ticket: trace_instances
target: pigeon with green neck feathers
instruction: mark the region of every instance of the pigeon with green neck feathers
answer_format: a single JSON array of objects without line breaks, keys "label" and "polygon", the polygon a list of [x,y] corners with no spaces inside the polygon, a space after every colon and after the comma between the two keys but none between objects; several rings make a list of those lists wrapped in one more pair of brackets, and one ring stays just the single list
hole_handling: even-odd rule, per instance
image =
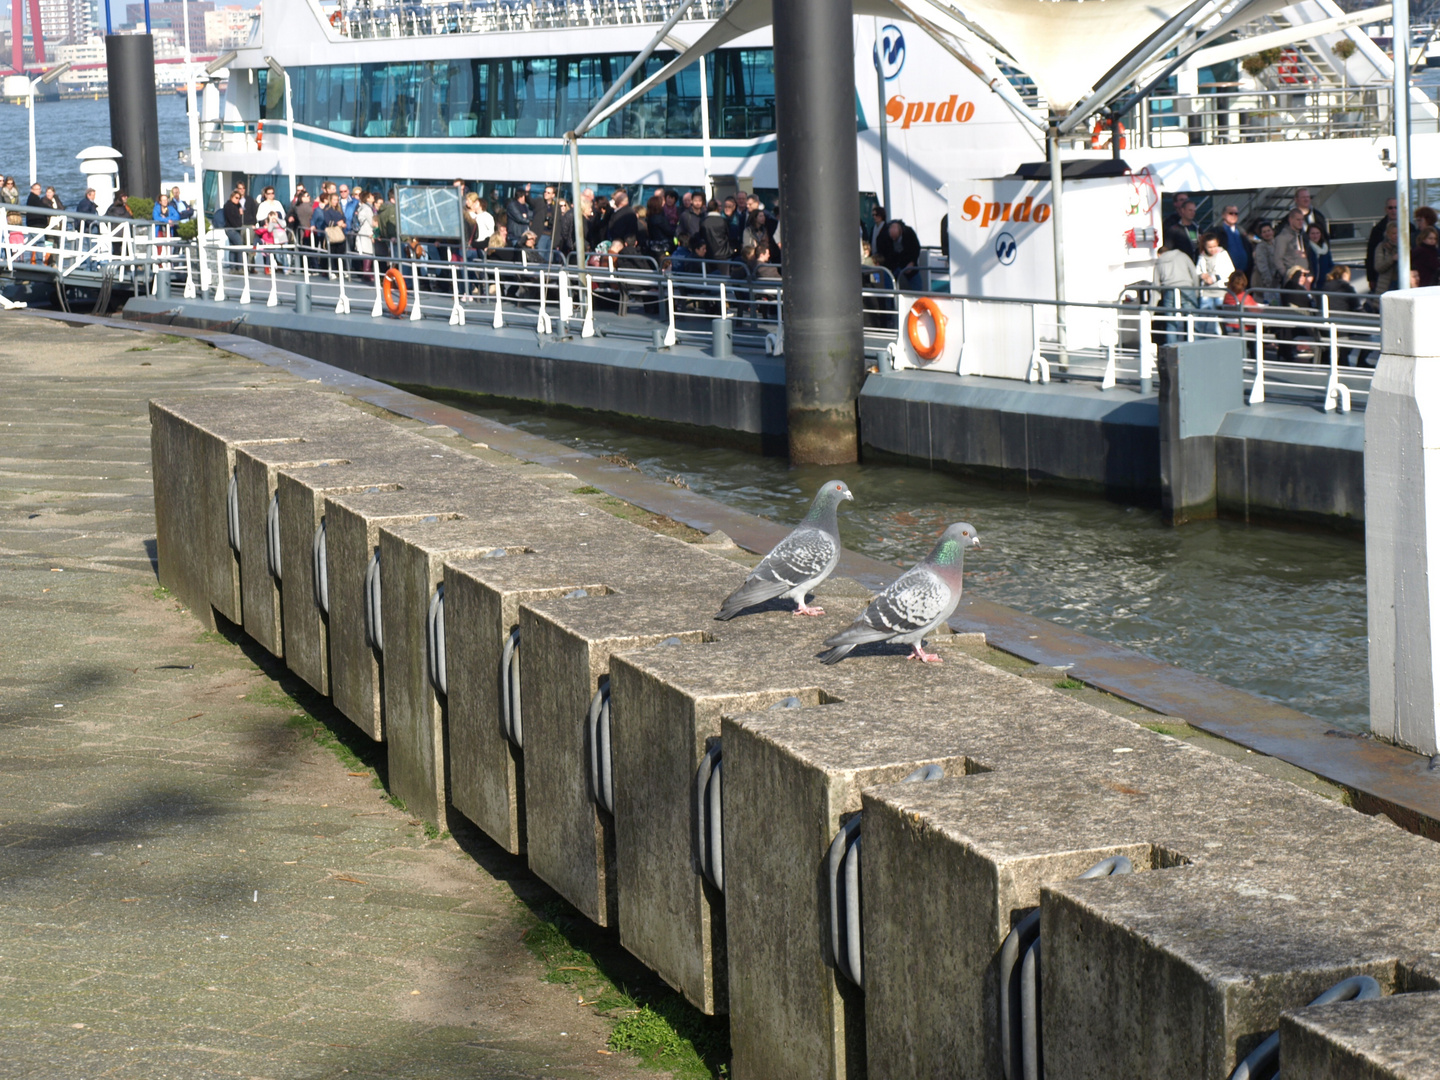
[{"label": "pigeon with green neck feathers", "polygon": [[964,553],[966,548],[980,545],[975,528],[967,523],[955,523],[947,528],[929,555],[879,594],[851,626],[827,639],[824,644],[830,648],[819,657],[826,665],[838,662],[859,645],[871,642],[891,641],[912,646],[912,658],[937,664],[942,658],[923,649],[923,639],[954,613],[962,594]]},{"label": "pigeon with green neck feathers", "polygon": [[805,604],[806,595],[832,573],[838,563],[841,547],[838,533],[837,510],[839,502],[853,500],[853,495],[842,481],[830,481],[821,487],[804,520],[761,560],[743,584],[724,601],[716,619],[729,620],[746,608],[779,597],[796,601],[795,615],[819,616],[824,614],[823,609]]}]

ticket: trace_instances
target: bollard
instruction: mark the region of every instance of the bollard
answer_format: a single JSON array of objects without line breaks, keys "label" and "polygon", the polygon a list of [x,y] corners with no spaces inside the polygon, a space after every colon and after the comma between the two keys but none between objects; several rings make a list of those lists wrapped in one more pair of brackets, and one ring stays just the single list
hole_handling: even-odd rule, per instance
[{"label": "bollard", "polygon": [[1437,753],[1437,723],[1440,719],[1440,683],[1437,679],[1437,652],[1440,648],[1440,597],[1429,584],[1440,571],[1440,370],[1440,288],[1388,292],[1382,302],[1382,350],[1366,408],[1364,477],[1371,727],[1375,736],[1427,755]]},{"label": "bollard", "polygon": [[652,330],[652,349],[659,351],[665,348],[664,331],[658,328]]},{"label": "bollard", "polygon": [[294,309],[297,315],[308,315],[311,311],[311,295],[309,282],[295,282],[294,289]]},{"label": "bollard", "polygon": [[733,321],[724,317],[712,319],[712,340],[711,355],[718,359],[724,359],[732,356],[732,335]]},{"label": "bollard", "polygon": [[167,300],[171,298],[171,279],[170,272],[164,269],[156,271],[156,296],[158,299]]}]

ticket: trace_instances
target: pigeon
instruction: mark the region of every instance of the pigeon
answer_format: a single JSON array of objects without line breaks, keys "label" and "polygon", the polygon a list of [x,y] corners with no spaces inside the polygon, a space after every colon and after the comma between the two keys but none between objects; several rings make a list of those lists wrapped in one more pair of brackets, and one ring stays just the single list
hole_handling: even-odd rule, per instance
[{"label": "pigeon", "polygon": [[891,641],[912,646],[912,658],[928,663],[942,663],[939,655],[925,652],[922,639],[954,613],[961,597],[965,548],[980,545],[975,528],[967,523],[955,523],[946,529],[927,558],[905,573],[877,596],[851,626],[827,639],[824,644],[829,647],[819,658],[826,664],[836,664],[860,644],[879,641]]},{"label": "pigeon", "polygon": [[795,615],[817,616],[825,614],[822,608],[805,605],[806,594],[831,574],[837,565],[841,549],[836,516],[838,504],[843,500],[853,500],[853,495],[842,481],[829,481],[820,488],[805,519],[761,560],[743,584],[726,599],[715,618],[722,621],[731,619],[743,609],[782,596],[797,603]]}]

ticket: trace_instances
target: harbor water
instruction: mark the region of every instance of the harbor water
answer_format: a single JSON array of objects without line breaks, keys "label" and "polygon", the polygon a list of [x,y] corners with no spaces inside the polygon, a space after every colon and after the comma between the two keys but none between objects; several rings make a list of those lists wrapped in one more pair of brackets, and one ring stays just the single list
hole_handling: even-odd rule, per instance
[{"label": "harbor water", "polygon": [[[72,209],[84,193],[84,181],[76,155],[88,146],[111,145],[108,99],[67,99],[36,102],[37,178],[42,185],[53,185],[63,205]],[[157,98],[162,175],[166,184],[178,181],[194,170],[180,162],[178,152],[188,147],[189,139],[185,97],[166,92]],[[24,106],[6,103],[0,104],[0,174],[14,176],[23,196],[28,193],[29,161],[28,109]],[[153,197],[154,193],[133,193]]]},{"label": "harbor water", "polygon": [[1006,489],[921,469],[883,465],[790,469],[786,460],[663,440],[586,421],[454,400],[449,403],[588,452],[622,457],[647,475],[679,483],[730,506],[788,524],[800,520],[816,489],[827,479],[844,479],[856,496],[840,513],[841,538],[848,548],[905,567],[923,556],[946,524],[963,519],[976,526],[984,546],[966,558],[967,591],[1287,704],[1347,730],[1369,730],[1364,543],[1347,535],[1218,521],[1167,528],[1157,510],[1128,507],[1081,495]]}]

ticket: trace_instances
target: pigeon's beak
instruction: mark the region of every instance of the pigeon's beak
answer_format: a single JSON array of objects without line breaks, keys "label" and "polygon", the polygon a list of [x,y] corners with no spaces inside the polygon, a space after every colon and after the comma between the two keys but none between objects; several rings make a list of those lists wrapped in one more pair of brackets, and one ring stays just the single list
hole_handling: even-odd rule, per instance
[{"label": "pigeon's beak", "polygon": [[854,497],[853,492],[847,489],[844,493],[844,498],[848,501],[853,501]]},{"label": "pigeon's beak", "polygon": [[977,534],[972,540],[972,546],[978,550],[981,546],[980,539]]}]

